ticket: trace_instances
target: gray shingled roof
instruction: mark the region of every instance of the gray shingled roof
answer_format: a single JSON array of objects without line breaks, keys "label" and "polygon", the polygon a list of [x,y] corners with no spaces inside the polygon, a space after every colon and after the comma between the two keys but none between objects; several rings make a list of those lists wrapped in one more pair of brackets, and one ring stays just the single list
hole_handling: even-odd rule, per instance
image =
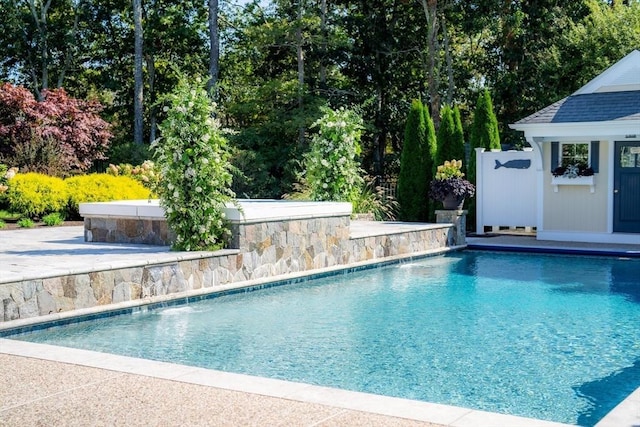
[{"label": "gray shingled roof", "polygon": [[621,92],[609,92],[573,95],[563,99],[519,121],[515,124],[569,123],[576,122],[591,122],[621,120],[640,120],[640,91],[623,91]]}]

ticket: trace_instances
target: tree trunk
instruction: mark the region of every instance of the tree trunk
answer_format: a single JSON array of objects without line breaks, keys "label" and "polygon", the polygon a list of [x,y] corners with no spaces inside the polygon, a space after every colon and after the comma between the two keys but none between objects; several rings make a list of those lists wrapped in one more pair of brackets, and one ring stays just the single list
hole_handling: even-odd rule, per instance
[{"label": "tree trunk", "polygon": [[442,20],[442,27],[444,46],[444,51],[446,60],[448,87],[446,98],[446,103],[450,106],[452,106],[455,89],[451,51],[449,41],[449,35],[446,26],[446,22],[444,18]]},{"label": "tree trunk", "polygon": [[209,35],[210,47],[209,70],[209,76],[210,78],[207,87],[210,95],[212,99],[216,99],[217,83],[219,71],[219,38],[218,15],[218,0],[209,0]]},{"label": "tree trunk", "polygon": [[327,11],[327,0],[321,0],[320,6],[321,18],[321,34],[322,40],[320,48],[321,50],[320,64],[319,81],[319,87],[323,90],[325,90],[327,86],[326,79],[326,66],[327,46],[328,40],[326,19]]},{"label": "tree trunk", "polygon": [[[67,70],[70,68],[73,57],[72,49],[75,44],[69,43],[65,51],[65,58],[63,67],[60,71],[58,77],[57,87],[59,88],[63,87],[64,79],[66,75]],[[72,31],[72,36],[75,40],[77,37],[79,24],[79,20],[80,10],[83,4],[83,0],[79,0],[76,5],[73,9],[74,15],[74,19]]]},{"label": "tree trunk", "polygon": [[133,0],[134,34],[134,77],[135,81],[134,94],[134,144],[143,144],[143,39],[142,16],[142,0]]},{"label": "tree trunk", "polygon": [[438,89],[439,89],[440,78],[439,73],[440,65],[438,56],[439,52],[438,37],[437,0],[421,0],[427,22],[427,48],[429,57],[428,60],[428,68],[427,73],[428,77],[429,97],[429,103],[431,107],[431,116],[433,120],[436,131],[439,129],[440,119],[440,108],[441,102]]},{"label": "tree trunk", "polygon": [[[304,105],[303,99],[304,91],[304,56],[302,34],[303,3],[303,0],[299,0],[298,5],[297,19],[296,38],[297,69],[298,73],[298,106],[301,115]],[[300,126],[298,132],[298,145],[303,147],[304,143],[305,130],[304,126]]]},{"label": "tree trunk", "polygon": [[40,9],[38,12],[35,0],[29,0],[28,4],[34,21],[39,40],[39,47],[41,58],[41,87],[38,87],[37,83],[34,85],[38,100],[42,100],[42,91],[48,89],[48,68],[49,64],[48,51],[48,37],[47,16],[48,10],[51,4],[51,0],[40,4]]},{"label": "tree trunk", "polygon": [[146,56],[146,60],[148,76],[148,92],[151,97],[150,101],[149,124],[149,143],[152,143],[156,138],[156,128],[157,122],[156,120],[157,110],[155,106],[156,97],[155,94],[155,57],[151,54]]}]

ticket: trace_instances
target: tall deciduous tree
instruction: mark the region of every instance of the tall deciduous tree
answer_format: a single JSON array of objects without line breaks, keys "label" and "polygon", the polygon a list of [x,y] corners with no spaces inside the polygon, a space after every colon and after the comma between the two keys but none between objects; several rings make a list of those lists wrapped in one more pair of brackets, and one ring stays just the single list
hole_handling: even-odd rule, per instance
[{"label": "tall deciduous tree", "polygon": [[134,81],[134,143],[139,145],[143,143],[143,72],[143,38],[142,15],[142,0],[133,0],[134,34]]},{"label": "tall deciduous tree", "polygon": [[430,105],[435,127],[439,129],[441,103],[440,88],[440,45],[438,37],[439,31],[438,0],[419,0],[423,8],[426,20],[427,38],[427,73]]},{"label": "tall deciduous tree", "polygon": [[86,34],[81,29],[86,22],[86,8],[87,0],[40,1],[36,0],[0,0],[0,10],[2,10],[2,19],[0,23],[0,45],[4,48],[0,59],[0,80],[6,78],[29,88],[41,99],[41,92],[51,87],[58,88],[63,86],[68,72],[88,58],[85,46],[86,42]]},{"label": "tall deciduous tree", "polygon": [[599,0],[586,0],[590,14],[580,20],[570,22],[568,30],[564,31],[558,42],[548,47],[541,56],[541,71],[545,77],[545,87],[536,96],[537,105],[531,107],[529,113],[569,95],[633,50],[640,48],[640,1],[621,2],[623,1],[604,2]]},{"label": "tall deciduous tree", "polygon": [[219,5],[218,0],[208,0],[209,42],[210,51],[209,56],[209,71],[208,92],[216,99],[215,92],[218,79],[219,69],[219,30],[218,19]]}]

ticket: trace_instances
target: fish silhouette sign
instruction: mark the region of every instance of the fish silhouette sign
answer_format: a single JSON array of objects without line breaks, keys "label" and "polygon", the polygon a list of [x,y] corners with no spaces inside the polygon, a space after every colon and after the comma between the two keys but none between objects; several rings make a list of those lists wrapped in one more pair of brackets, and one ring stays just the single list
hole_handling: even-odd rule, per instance
[{"label": "fish silhouette sign", "polygon": [[529,168],[531,164],[531,160],[527,159],[519,159],[517,160],[511,160],[504,163],[501,163],[497,160],[495,160],[495,165],[494,169],[497,169],[501,167],[507,168],[518,169],[527,169]]}]

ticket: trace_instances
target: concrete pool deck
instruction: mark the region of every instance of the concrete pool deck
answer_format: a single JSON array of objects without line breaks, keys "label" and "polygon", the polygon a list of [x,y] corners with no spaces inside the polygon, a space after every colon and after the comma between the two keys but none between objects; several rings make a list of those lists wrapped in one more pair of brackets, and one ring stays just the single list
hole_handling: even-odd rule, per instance
[{"label": "concrete pool deck", "polygon": [[[558,426],[562,424],[509,416],[443,405],[411,401],[221,372],[151,361],[10,340],[0,340],[0,373],[4,385],[0,393],[0,425],[233,425],[368,426]],[[60,227],[49,229],[0,231],[0,281],[8,281],[7,277],[23,277],[115,265],[120,263],[174,256],[166,247],[121,244],[83,243],[83,227]],[[640,391],[636,391],[597,426],[640,426]],[[470,247],[477,244],[475,239],[498,245],[501,238],[505,249],[552,247],[534,239],[517,236],[500,236],[491,238],[469,238]],[[612,251],[620,256],[640,255],[640,245],[590,245],[553,242],[553,246],[561,248]],[[356,224],[353,233],[366,233],[371,224]]]}]

